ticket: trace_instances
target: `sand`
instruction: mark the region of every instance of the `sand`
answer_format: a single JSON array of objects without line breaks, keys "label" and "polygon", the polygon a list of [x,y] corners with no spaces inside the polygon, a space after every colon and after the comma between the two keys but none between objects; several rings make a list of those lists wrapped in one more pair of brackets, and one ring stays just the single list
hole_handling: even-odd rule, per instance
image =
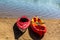
[{"label": "sand", "polygon": [[[41,38],[39,38],[39,36],[34,34],[31,29],[31,32],[29,27],[28,29],[27,29],[25,33],[17,32],[20,30],[16,29],[15,28],[14,24],[16,23],[17,19],[18,18],[0,18],[0,40],[15,40],[15,38],[18,38],[18,40],[60,40],[60,19],[44,19],[46,25],[47,31],[45,35]],[[14,32],[14,30],[15,30],[15,31]]]}]

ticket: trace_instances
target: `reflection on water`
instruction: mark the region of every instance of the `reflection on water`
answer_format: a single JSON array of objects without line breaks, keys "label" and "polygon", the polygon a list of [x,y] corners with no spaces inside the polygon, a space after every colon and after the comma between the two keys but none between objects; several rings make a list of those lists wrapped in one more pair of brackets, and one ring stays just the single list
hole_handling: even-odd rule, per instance
[{"label": "reflection on water", "polygon": [[[17,16],[17,17],[21,15],[27,15],[31,16],[32,15],[36,15],[41,16],[47,18],[53,18],[51,17],[56,18],[60,18],[60,0],[0,0],[0,16],[13,16]],[[4,15],[2,15],[2,14],[3,14]]]}]

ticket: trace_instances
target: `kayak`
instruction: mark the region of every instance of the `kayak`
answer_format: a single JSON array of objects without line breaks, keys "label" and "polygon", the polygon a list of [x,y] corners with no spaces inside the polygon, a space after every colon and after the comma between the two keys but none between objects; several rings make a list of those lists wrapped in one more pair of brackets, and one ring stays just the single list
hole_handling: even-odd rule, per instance
[{"label": "kayak", "polygon": [[43,21],[44,20],[42,20],[37,17],[33,17],[31,21],[31,28],[33,31],[41,36],[43,36],[46,32],[46,26]]},{"label": "kayak", "polygon": [[15,23],[17,23],[17,27],[23,32],[28,28],[30,24],[30,20],[25,16],[20,17],[22,18],[18,18],[17,22]]}]

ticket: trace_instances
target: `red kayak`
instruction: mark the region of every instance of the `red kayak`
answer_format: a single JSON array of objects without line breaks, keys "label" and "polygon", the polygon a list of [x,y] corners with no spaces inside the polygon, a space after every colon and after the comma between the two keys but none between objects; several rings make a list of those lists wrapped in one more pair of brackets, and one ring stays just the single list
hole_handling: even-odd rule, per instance
[{"label": "red kayak", "polygon": [[22,31],[23,31],[28,28],[30,24],[30,20],[25,16],[20,17],[22,18],[18,18],[17,23],[18,28]]},{"label": "red kayak", "polygon": [[34,17],[33,19],[32,17],[31,26],[31,27],[33,31],[41,36],[43,36],[46,32],[46,26],[43,21],[38,18],[39,17]]}]

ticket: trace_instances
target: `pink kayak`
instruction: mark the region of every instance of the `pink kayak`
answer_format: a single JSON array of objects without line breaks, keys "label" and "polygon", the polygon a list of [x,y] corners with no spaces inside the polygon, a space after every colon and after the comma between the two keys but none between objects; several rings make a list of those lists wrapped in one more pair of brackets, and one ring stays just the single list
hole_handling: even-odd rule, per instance
[{"label": "pink kayak", "polygon": [[26,30],[29,26],[30,24],[30,20],[25,16],[20,17],[22,18],[18,18],[17,23],[18,28],[22,31]]}]

